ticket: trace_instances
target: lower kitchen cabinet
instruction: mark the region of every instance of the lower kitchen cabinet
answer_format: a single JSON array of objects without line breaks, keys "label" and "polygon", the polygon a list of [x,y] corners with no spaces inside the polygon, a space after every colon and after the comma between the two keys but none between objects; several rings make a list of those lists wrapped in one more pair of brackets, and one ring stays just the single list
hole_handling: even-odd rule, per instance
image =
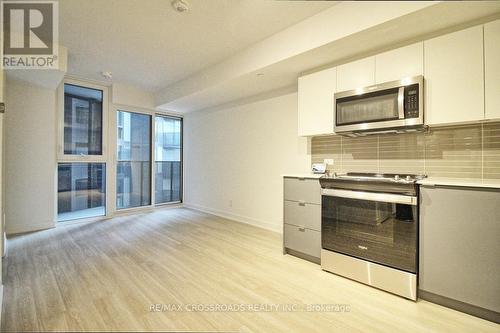
[{"label": "lower kitchen cabinet", "polygon": [[457,309],[496,322],[500,322],[500,285],[497,280],[500,275],[500,189],[484,189],[453,187],[421,187],[419,285],[419,297]]},{"label": "lower kitchen cabinet", "polygon": [[321,220],[320,187],[319,180],[311,178],[284,177],[284,217],[283,240],[284,253],[287,253],[318,263],[320,262],[321,243]]},{"label": "lower kitchen cabinet", "polygon": [[285,234],[284,241],[284,245],[286,250],[292,250],[291,254],[295,254],[299,256],[302,254],[313,257],[311,260],[312,261],[317,261],[313,259],[313,258],[318,259],[320,258],[321,246],[321,232],[293,225],[285,224],[284,229]]},{"label": "lower kitchen cabinet", "polygon": [[312,204],[316,204],[320,205],[321,201],[321,190],[320,185],[318,179],[302,178],[298,178],[284,177],[284,199],[288,201],[303,202]]},{"label": "lower kitchen cabinet", "polygon": [[312,204],[303,202],[299,202],[289,201],[285,200],[284,205],[284,219],[286,223],[291,225],[302,226],[309,229],[319,231],[321,230],[321,206],[317,204]]}]

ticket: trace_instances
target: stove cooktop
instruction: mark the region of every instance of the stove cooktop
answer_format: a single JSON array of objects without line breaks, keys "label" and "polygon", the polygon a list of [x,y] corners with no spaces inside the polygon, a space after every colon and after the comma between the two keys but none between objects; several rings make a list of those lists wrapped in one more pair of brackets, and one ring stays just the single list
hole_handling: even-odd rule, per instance
[{"label": "stove cooktop", "polygon": [[334,174],[322,176],[323,179],[340,180],[362,181],[373,182],[373,181],[380,182],[385,182],[408,183],[414,183],[425,178],[425,175],[406,174],[389,174],[367,173],[352,173],[338,174],[334,173]]},{"label": "stove cooktop", "polygon": [[353,173],[339,174],[333,173],[333,174],[322,176],[320,179],[320,184],[323,189],[340,189],[357,190],[375,192],[398,193],[405,193],[413,196],[417,191],[418,186],[416,182],[427,177],[425,175],[403,174],[389,174],[367,173]]}]

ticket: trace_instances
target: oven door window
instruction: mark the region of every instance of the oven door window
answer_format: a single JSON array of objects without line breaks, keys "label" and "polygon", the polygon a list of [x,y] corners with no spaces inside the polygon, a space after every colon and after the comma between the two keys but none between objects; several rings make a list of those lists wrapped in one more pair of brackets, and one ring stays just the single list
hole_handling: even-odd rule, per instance
[{"label": "oven door window", "polygon": [[398,95],[398,88],[394,88],[377,92],[342,98],[338,99],[336,105],[336,122],[337,126],[379,121],[399,120]]},{"label": "oven door window", "polygon": [[417,207],[409,205],[327,196],[322,197],[322,248],[329,250],[410,272],[416,273],[418,216]]}]

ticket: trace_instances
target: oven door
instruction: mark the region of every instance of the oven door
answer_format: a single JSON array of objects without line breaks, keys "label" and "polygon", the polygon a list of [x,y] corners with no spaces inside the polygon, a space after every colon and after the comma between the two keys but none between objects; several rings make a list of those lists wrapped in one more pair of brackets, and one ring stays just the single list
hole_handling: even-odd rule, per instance
[{"label": "oven door", "polygon": [[417,197],[405,195],[355,191],[335,189],[322,189],[322,248],[409,272],[417,273],[417,250],[418,220]]}]

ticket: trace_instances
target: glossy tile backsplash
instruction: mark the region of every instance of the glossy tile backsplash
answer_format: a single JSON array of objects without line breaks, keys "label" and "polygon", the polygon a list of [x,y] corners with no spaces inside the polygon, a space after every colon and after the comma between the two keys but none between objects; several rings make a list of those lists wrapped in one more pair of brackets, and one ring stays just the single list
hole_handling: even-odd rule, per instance
[{"label": "glossy tile backsplash", "polygon": [[431,129],[430,133],[394,134],[376,135],[357,138],[351,138],[339,136],[313,137],[311,146],[312,158],[312,163],[321,163],[326,158],[334,158],[333,172],[366,172],[426,174],[430,176],[470,178],[500,179],[500,123],[486,123],[484,124],[457,126]]}]

